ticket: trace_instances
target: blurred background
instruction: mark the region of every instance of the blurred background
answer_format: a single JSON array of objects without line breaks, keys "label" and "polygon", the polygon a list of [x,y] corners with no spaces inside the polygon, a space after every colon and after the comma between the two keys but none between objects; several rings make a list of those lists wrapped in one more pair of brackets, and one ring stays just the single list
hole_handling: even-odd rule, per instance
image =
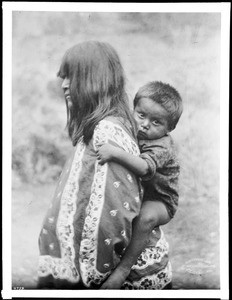
[{"label": "blurred background", "polygon": [[56,76],[64,52],[74,44],[88,40],[96,40],[108,42],[117,50],[123,64],[127,79],[127,90],[131,103],[136,92],[140,86],[151,80],[160,80],[174,86],[181,94],[184,104],[184,112],[176,129],[172,134],[178,146],[181,168],[179,209],[174,219],[163,228],[170,246],[170,255],[173,268],[173,289],[220,289],[219,250],[219,139],[220,83],[220,13],[113,13],[39,12],[13,11],[12,60],[13,74],[12,106],[13,126],[12,157],[12,266],[13,286],[22,286],[26,288],[36,288],[38,255],[38,237],[41,225],[54,191],[56,181],[71,150],[71,145],[65,129],[66,121],[66,110],[61,88],[61,81]]}]

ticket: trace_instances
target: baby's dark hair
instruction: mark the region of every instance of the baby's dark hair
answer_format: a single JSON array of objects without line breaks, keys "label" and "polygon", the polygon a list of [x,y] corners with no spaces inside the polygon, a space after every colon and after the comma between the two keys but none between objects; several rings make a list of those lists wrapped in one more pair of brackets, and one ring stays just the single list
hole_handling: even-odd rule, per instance
[{"label": "baby's dark hair", "polygon": [[135,108],[141,98],[148,98],[161,105],[169,114],[169,119],[168,123],[170,131],[174,130],[178,122],[183,110],[183,106],[181,97],[177,90],[168,84],[158,81],[154,81],[146,84],[139,89],[135,96],[134,101],[134,106]]}]

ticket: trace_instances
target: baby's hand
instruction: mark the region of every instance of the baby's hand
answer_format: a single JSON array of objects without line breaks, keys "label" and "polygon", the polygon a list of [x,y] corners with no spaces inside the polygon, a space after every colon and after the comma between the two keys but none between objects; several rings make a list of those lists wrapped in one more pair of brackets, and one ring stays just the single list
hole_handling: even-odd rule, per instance
[{"label": "baby's hand", "polygon": [[101,289],[120,289],[122,285],[125,281],[127,277],[129,274],[130,270],[124,271],[119,268],[116,268],[113,272],[108,278],[102,285],[100,288]]},{"label": "baby's hand", "polygon": [[103,164],[109,161],[113,160],[115,153],[117,148],[116,147],[109,144],[103,144],[97,151],[97,156],[100,164]]}]

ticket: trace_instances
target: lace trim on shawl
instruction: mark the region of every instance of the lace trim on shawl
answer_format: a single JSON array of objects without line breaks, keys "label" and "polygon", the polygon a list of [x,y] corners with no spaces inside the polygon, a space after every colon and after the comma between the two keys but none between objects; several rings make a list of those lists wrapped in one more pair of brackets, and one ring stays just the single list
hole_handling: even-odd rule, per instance
[{"label": "lace trim on shawl", "polygon": [[[98,284],[109,275],[111,271],[104,273],[99,272],[97,269],[97,247],[98,227],[105,199],[104,199],[106,179],[108,164],[100,165],[96,160],[95,169],[95,173],[91,190],[91,195],[89,203],[86,209],[87,215],[84,226],[82,236],[82,240],[80,246],[80,266],[82,278],[85,285],[89,287],[93,284]],[[137,145],[125,131],[118,125],[106,120],[102,120],[95,129],[93,137],[93,145],[95,150],[103,144],[108,142],[110,140],[116,143],[128,152],[135,155],[139,155],[139,149]]]},{"label": "lace trim on shawl", "polygon": [[70,174],[64,189],[61,199],[60,210],[57,222],[56,230],[58,239],[60,242],[61,258],[52,257],[48,255],[39,257],[39,276],[46,276],[50,274],[55,278],[64,279],[74,283],[79,281],[80,277],[78,270],[76,268],[74,260],[75,260],[75,251],[73,241],[74,234],[73,219],[74,215],[76,211],[76,195],[79,189],[78,182],[78,178],[82,168],[82,159],[85,149],[85,144],[81,141],[77,146],[73,163],[71,167]]},{"label": "lace trim on shawl", "polygon": [[164,236],[164,234],[162,230],[160,228],[161,234],[161,236],[157,243],[155,247],[147,247],[139,256],[136,264],[132,266],[132,269],[140,269],[138,270],[144,269],[149,266],[155,264],[153,263],[157,263],[161,262],[161,261],[165,255],[168,255],[169,247],[169,246]]},{"label": "lace trim on shawl", "polygon": [[114,124],[113,122],[105,120],[102,120],[96,127],[94,135],[94,145],[95,149],[96,149],[103,144],[109,142],[107,141],[111,140],[121,147],[127,152],[136,156],[140,155],[139,147],[136,143],[125,130],[117,124]]},{"label": "lace trim on shawl", "polygon": [[127,281],[123,284],[122,289],[128,289],[132,290],[136,289],[149,290],[158,290],[163,289],[166,285],[172,281],[172,271],[171,264],[172,263],[168,262],[167,266],[163,269],[157,273],[148,276],[144,276],[143,278],[138,281],[135,281],[131,282]]},{"label": "lace trim on shawl", "polygon": [[62,258],[58,258],[47,255],[44,255],[39,257],[39,268],[38,273],[40,277],[42,277],[47,276],[51,274],[55,279],[65,279],[75,283],[79,281],[79,274],[75,267],[72,263],[71,260],[66,260]]}]

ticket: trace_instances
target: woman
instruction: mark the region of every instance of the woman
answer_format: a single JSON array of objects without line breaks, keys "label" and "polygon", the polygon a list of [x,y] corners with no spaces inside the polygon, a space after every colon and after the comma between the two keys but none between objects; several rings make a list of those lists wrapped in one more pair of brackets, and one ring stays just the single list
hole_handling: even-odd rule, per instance
[{"label": "woman", "polygon": [[[68,50],[65,54],[59,70],[58,76],[64,79],[62,86],[66,100],[67,112],[67,128],[74,147],[73,153],[65,165],[56,189],[53,200],[44,221],[39,240],[40,255],[39,260],[39,288],[86,289],[98,289],[109,276],[120,262],[132,236],[132,223],[139,214],[141,206],[141,190],[138,178],[124,167],[116,163],[99,164],[97,157],[98,148],[105,143],[110,143],[117,146],[134,155],[139,155],[139,150],[136,142],[134,124],[129,108],[125,88],[124,73],[118,55],[109,44],[91,41],[76,45]],[[133,288],[133,281],[130,280],[124,287]],[[143,250],[137,241],[139,254]],[[162,267],[167,267],[167,261]],[[128,260],[126,254],[124,261]],[[168,248],[165,243],[164,248]],[[161,287],[165,286],[166,282]]]}]

